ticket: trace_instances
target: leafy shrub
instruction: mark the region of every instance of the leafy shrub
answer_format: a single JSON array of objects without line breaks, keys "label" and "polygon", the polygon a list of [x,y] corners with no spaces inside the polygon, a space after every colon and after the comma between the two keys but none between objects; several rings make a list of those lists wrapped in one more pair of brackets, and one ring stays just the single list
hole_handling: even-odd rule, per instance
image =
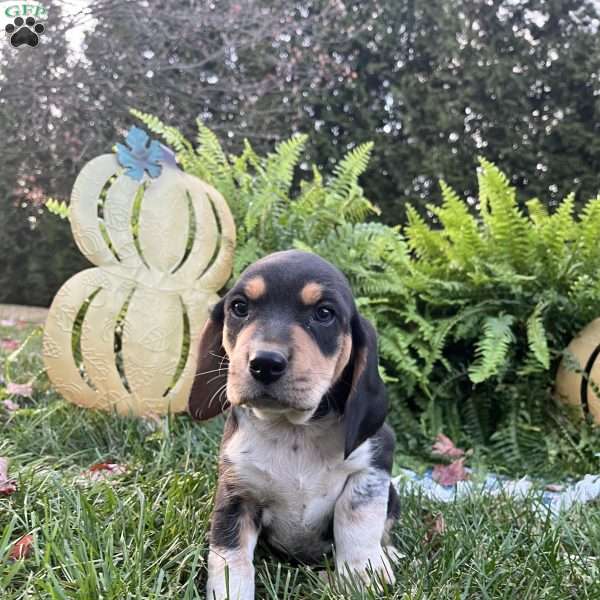
[{"label": "leafy shrub", "polygon": [[36,207],[22,207],[10,194],[2,195],[0,188],[0,213],[2,217],[2,223],[0,227],[0,254],[1,258],[0,279],[0,303],[7,303],[48,306],[60,287],[70,276],[89,265],[77,248],[73,240],[68,222],[59,220]]},{"label": "leafy shrub", "polygon": [[527,203],[527,214],[519,208],[514,190],[494,164],[480,160],[479,198],[474,208],[441,181],[442,204],[429,206],[429,223],[409,206],[405,229],[365,220],[379,211],[365,196],[357,178],[365,171],[372,148],[368,143],[354,148],[327,178],[314,166],[308,178],[298,173],[307,137],[299,135],[281,143],[267,156],[258,156],[247,141],[240,156],[226,155],[215,135],[199,121],[196,147],[176,129],[163,124],[156,117],[133,111],[151,130],[163,137],[174,150],[183,169],[213,184],[226,198],[237,222],[238,240],[233,279],[251,262],[273,251],[294,247],[314,251],[336,264],[350,278],[360,309],[378,325],[381,357],[392,400],[392,419],[405,452],[422,451],[440,429],[458,440],[481,447],[492,463],[512,470],[535,469],[539,472],[569,469],[583,471],[596,466],[592,441],[596,437],[589,428],[572,425],[552,399],[552,379],[565,347],[576,332],[600,312],[599,258],[600,199],[591,200],[576,218],[572,195],[563,201],[551,215],[537,199]]},{"label": "leafy shrub", "polygon": [[[405,236],[412,253],[410,285],[418,296],[416,328],[421,339],[426,341],[426,365],[419,398],[429,428],[467,432],[472,442],[488,445],[505,463],[544,471],[556,467],[586,469],[594,467],[593,444],[587,442],[588,429],[577,432],[552,399],[552,386],[556,368],[569,341],[587,322],[600,315],[600,197],[589,201],[575,219],[573,195],[567,197],[551,215],[538,199],[527,202],[527,214],[519,208],[514,189],[495,166],[481,158],[478,176],[479,196],[475,213],[442,181],[442,206],[428,206],[436,227],[426,223],[413,209],[409,209]],[[438,360],[431,364],[432,354]]]}]

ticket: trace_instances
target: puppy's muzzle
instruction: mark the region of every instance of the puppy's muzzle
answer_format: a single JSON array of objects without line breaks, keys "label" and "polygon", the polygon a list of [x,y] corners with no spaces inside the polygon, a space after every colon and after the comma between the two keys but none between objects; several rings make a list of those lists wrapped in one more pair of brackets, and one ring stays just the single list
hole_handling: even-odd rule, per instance
[{"label": "puppy's muzzle", "polygon": [[260,350],[255,352],[254,356],[249,360],[249,370],[253,378],[263,384],[267,385],[276,381],[285,373],[288,365],[288,361],[282,353],[275,351]]}]

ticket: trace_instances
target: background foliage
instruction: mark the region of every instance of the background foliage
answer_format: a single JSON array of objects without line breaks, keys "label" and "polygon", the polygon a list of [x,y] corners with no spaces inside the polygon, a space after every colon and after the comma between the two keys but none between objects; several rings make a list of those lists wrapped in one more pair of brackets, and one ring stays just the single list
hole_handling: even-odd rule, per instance
[{"label": "background foliage", "polygon": [[[354,144],[375,141],[370,164],[362,179],[367,195],[383,209],[382,220],[392,224],[402,222],[407,201],[425,215],[425,204],[438,196],[437,180],[444,177],[462,197],[476,197],[476,154],[482,154],[503,168],[524,199],[537,196],[550,207],[572,190],[577,206],[598,192],[599,159],[600,45],[598,4],[591,0],[488,0],[371,0],[367,2],[311,0],[170,0],[151,2],[94,0],[81,4],[51,0],[47,30],[39,48],[3,46],[0,55],[0,133],[5,142],[0,170],[0,212],[26,204],[19,237],[0,225],[0,237],[29,255],[38,273],[56,267],[38,243],[39,206],[48,197],[67,199],[76,174],[87,160],[108,150],[130,124],[129,107],[137,107],[179,127],[191,137],[196,116],[217,133],[228,151],[241,152],[244,137],[262,154],[295,131],[310,135],[298,171],[308,173],[313,162],[328,171]],[[73,273],[67,266],[55,280],[7,289],[6,300],[48,304],[59,283]],[[20,263],[8,256],[2,266],[12,282],[21,278]],[[72,36],[82,26],[83,40]],[[71,256],[64,265],[79,260]]]}]

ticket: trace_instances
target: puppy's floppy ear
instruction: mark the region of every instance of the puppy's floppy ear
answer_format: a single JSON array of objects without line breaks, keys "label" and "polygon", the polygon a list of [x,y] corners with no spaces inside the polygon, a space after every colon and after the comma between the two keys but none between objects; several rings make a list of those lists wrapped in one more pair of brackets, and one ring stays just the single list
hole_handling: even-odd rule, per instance
[{"label": "puppy's floppy ear", "polygon": [[351,388],[344,407],[345,437],[345,459],[356,448],[375,433],[383,425],[388,409],[385,387],[378,370],[378,361],[377,338],[375,330],[371,323],[356,311],[351,320],[351,326],[353,347],[352,354],[352,379]]},{"label": "puppy's floppy ear", "polygon": [[210,419],[227,409],[229,405],[226,399],[223,387],[226,383],[227,371],[227,361],[225,351],[222,345],[222,341],[224,318],[224,297],[213,307],[200,335],[196,372],[188,401],[188,411],[193,418],[201,420]]}]

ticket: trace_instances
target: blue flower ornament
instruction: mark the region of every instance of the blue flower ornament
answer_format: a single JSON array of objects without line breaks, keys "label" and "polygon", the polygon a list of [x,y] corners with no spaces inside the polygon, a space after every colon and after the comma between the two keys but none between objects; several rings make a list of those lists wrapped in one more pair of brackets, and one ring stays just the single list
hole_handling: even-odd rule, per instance
[{"label": "blue flower ornament", "polygon": [[145,171],[150,177],[155,178],[160,175],[162,168],[161,162],[168,158],[165,154],[165,148],[156,140],[151,140],[145,131],[133,125],[128,132],[125,139],[127,145],[116,143],[117,155],[117,159],[120,165],[125,168],[125,173],[131,178],[137,181],[142,181]]}]

